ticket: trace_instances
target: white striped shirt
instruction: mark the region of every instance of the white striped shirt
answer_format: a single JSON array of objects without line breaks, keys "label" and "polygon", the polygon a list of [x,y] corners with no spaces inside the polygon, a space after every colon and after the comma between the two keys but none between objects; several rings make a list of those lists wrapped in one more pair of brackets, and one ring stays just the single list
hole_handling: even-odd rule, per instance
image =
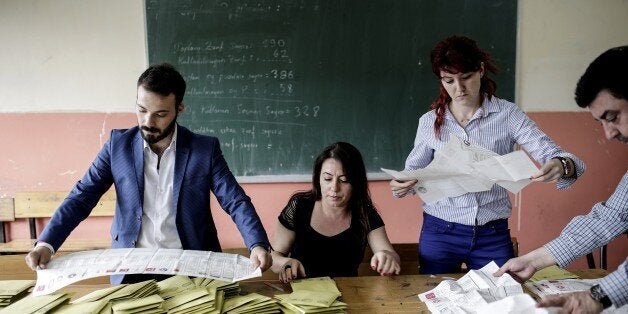
[{"label": "white striped shirt", "polygon": [[[537,126],[522,110],[512,103],[493,96],[491,100],[485,99],[482,105],[476,112],[466,127],[462,127],[456,120],[447,108],[441,130],[440,140],[435,137],[434,124],[437,115],[433,109],[420,118],[413,149],[407,158],[404,170],[414,170],[426,167],[433,159],[435,151],[442,149],[447,143],[451,134],[502,155],[512,152],[517,143],[538,162],[542,165],[552,158],[560,156],[572,159],[576,167],[577,178],[584,174],[585,166],[583,162],[575,156],[565,151],[557,145],[544,133]],[[508,218],[511,213],[511,204],[506,190],[500,186],[494,185],[490,190],[482,192],[467,193],[457,197],[446,198],[423,206],[425,213],[447,221],[468,225],[482,225],[494,220]],[[557,189],[565,189],[575,182],[576,177],[567,179],[562,178],[557,181]]]},{"label": "white striped shirt", "polygon": [[[579,257],[607,244],[614,239],[628,230],[628,171],[623,177],[616,189],[606,202],[600,202],[594,205],[589,214],[574,217],[564,229],[559,237],[549,242],[545,246],[560,267],[564,267]],[[620,265],[618,269],[601,280],[600,285],[616,307],[628,304],[628,260]]]}]

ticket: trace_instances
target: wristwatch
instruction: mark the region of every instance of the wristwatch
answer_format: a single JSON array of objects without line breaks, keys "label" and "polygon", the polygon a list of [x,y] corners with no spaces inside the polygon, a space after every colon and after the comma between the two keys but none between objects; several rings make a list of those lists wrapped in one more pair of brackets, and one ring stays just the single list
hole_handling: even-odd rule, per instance
[{"label": "wristwatch", "polygon": [[599,284],[591,287],[590,290],[591,297],[595,300],[601,303],[604,309],[609,308],[612,304],[612,303],[610,299],[602,289],[600,285]]},{"label": "wristwatch", "polygon": [[559,160],[563,167],[563,173],[562,177],[565,178],[569,178],[573,177],[576,173],[575,169],[572,169],[570,160],[564,157],[559,156],[553,158]]}]

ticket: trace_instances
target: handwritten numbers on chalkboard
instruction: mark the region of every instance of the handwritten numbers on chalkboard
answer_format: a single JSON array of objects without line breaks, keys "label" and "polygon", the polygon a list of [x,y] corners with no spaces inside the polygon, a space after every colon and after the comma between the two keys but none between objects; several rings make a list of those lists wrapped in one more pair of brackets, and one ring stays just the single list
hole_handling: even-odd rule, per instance
[{"label": "handwritten numbers on chalkboard", "polygon": [[500,98],[513,99],[514,92],[517,10],[517,0],[447,0],[332,0],[145,0],[149,63],[170,62],[180,70],[188,84],[184,101],[187,109],[177,122],[195,132],[218,137],[225,157],[231,170],[239,177],[301,175],[310,176],[313,159],[323,147],[336,141],[349,141],[361,150],[368,172],[379,172],[380,168],[402,168],[413,143],[419,117],[428,110],[431,102],[438,93],[438,85],[427,62],[430,50],[438,40],[453,34],[466,35],[475,38],[482,47],[489,47],[502,72],[496,78]]}]

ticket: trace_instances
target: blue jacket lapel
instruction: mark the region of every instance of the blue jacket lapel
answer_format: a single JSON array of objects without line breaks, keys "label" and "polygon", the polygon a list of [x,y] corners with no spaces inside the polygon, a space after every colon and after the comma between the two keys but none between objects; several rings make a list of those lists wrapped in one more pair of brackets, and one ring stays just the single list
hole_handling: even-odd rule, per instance
[{"label": "blue jacket lapel", "polygon": [[141,131],[138,127],[138,131],[133,141],[133,145],[132,152],[133,156],[136,179],[138,187],[139,197],[140,202],[143,207],[144,180],[144,173],[143,166],[144,168],[143,149],[143,140],[140,133]]},{"label": "blue jacket lapel", "polygon": [[183,127],[177,125],[176,153],[174,174],[173,191],[173,208],[178,211],[177,205],[179,202],[179,196],[182,183],[185,173],[189,157],[190,143],[189,145],[190,137],[190,131]]}]

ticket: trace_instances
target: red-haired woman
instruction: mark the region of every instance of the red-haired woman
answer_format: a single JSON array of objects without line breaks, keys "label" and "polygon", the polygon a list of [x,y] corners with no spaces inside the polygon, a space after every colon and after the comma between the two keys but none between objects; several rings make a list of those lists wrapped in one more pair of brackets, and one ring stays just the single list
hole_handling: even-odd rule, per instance
[{"label": "red-haired woman", "polygon": [[[538,182],[555,182],[558,189],[569,188],[586,169],[583,162],[557,145],[516,105],[495,96],[496,85],[488,73],[496,73],[497,69],[487,52],[479,48],[474,40],[461,36],[451,36],[438,43],[431,53],[432,70],[440,81],[440,93],[431,106],[432,110],[420,117],[413,149],[406,160],[405,170],[423,169],[433,160],[435,152],[443,148],[453,134],[467,143],[473,143],[502,155],[512,152],[516,143],[524,148],[542,167],[531,179]],[[477,269],[494,260],[500,266],[514,255],[507,219],[511,213],[511,204],[506,190],[495,184],[489,191],[469,193],[424,204],[424,218],[419,247],[420,272],[426,274],[452,273],[461,271],[461,264],[465,263],[469,269]],[[404,197],[418,181],[393,181],[389,183],[395,196]]]}]

